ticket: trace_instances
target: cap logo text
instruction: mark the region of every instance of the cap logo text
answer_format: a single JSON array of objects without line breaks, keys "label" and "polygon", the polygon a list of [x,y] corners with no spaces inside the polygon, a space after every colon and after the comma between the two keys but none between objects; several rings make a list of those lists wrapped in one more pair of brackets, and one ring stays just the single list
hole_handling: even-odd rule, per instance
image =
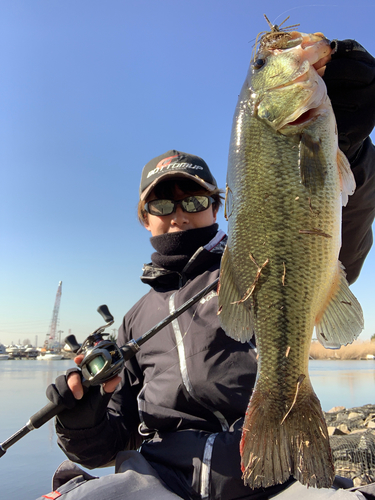
[{"label": "cap logo text", "polygon": [[159,161],[155,168],[161,170],[165,167],[171,163],[172,159],[179,157],[177,156],[179,155],[175,155],[163,159]]},{"label": "cap logo text", "polygon": [[[173,163],[170,161],[175,157],[171,157],[163,160],[159,162],[157,166],[147,174],[147,178],[160,173],[163,171],[174,170],[172,171],[179,170],[203,170],[203,166],[196,165],[189,163],[177,163],[173,162]],[[166,164],[164,163],[166,160],[170,160]]]}]

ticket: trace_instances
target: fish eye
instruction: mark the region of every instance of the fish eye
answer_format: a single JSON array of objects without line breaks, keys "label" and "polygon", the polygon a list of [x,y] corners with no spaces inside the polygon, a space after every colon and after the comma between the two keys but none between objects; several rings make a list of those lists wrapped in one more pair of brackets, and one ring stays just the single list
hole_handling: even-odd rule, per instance
[{"label": "fish eye", "polygon": [[265,60],[263,59],[258,59],[254,61],[253,66],[254,69],[259,69],[263,67],[265,63]]}]

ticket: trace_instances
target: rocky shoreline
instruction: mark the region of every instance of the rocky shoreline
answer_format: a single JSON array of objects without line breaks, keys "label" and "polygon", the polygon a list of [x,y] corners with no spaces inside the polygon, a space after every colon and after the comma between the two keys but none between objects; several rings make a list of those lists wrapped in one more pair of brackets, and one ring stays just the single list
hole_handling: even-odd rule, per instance
[{"label": "rocky shoreline", "polygon": [[365,485],[370,483],[375,482],[375,405],[369,404],[360,407],[356,407],[348,409],[344,407],[335,407],[324,413],[328,429],[336,474],[345,477],[352,479],[355,486]]}]

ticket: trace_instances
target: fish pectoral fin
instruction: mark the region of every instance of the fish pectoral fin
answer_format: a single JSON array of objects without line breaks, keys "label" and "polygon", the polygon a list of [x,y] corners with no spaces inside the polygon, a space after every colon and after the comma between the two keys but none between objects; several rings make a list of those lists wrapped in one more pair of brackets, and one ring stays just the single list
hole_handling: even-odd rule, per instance
[{"label": "fish pectoral fin", "polygon": [[218,312],[219,319],[223,329],[227,335],[241,342],[248,342],[253,336],[253,323],[251,310],[249,305],[249,301],[241,301],[242,296],[235,283],[228,245],[226,247],[222,258],[221,265],[218,298],[219,307]]},{"label": "fish pectoral fin", "polygon": [[327,301],[327,306],[315,325],[317,338],[325,348],[336,349],[353,342],[357,338],[364,327],[363,314],[361,306],[349,287],[342,264],[338,261],[337,275]]},{"label": "fish pectoral fin", "polygon": [[299,163],[302,183],[312,194],[316,194],[318,190],[323,187],[327,173],[325,156],[319,138],[315,138],[305,131],[301,136],[299,147]]},{"label": "fish pectoral fin", "polygon": [[356,185],[355,181],[354,176],[351,169],[350,164],[344,153],[338,148],[337,155],[337,161],[340,179],[340,183],[342,198],[342,206],[346,206],[348,201],[348,197],[352,195],[356,189]]}]

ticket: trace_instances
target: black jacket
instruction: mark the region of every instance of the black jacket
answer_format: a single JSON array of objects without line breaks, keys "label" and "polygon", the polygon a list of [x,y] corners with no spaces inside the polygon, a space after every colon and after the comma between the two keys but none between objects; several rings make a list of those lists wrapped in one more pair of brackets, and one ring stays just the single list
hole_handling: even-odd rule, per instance
[{"label": "black jacket", "polygon": [[[60,444],[72,460],[92,468],[111,462],[118,452],[129,447],[136,448],[144,440],[141,451],[169,486],[183,498],[199,498],[204,489],[211,487],[211,497],[226,500],[238,498],[249,498],[252,492],[242,483],[240,467],[239,444],[243,419],[255,380],[257,366],[254,346],[240,343],[228,337],[221,328],[217,316],[217,293],[211,292],[143,345],[141,351],[127,363],[122,376],[122,382],[110,401],[108,417],[94,429],[75,431],[57,427]],[[194,295],[218,277],[221,257],[226,241],[226,235],[220,230],[211,242],[197,251],[181,273],[169,272],[151,265],[145,266],[143,279],[153,288],[137,302],[125,316],[119,331],[118,345],[122,345],[131,339],[139,337]],[[263,498],[263,491],[256,493],[251,498]]]},{"label": "black jacket", "polygon": [[[80,430],[64,429],[57,425],[60,445],[72,460],[91,468],[109,463],[119,451],[128,448],[136,449],[142,443],[142,452],[169,486],[184,499],[199,499],[201,494],[209,491],[211,499],[231,500],[265,498],[279,490],[282,486],[253,492],[243,485],[240,475],[239,439],[244,415],[256,377],[256,353],[250,344],[242,344],[227,337],[220,327],[217,317],[217,297],[213,292],[144,344],[139,354],[126,363],[120,388],[115,392],[110,402],[107,417],[95,428]],[[340,146],[349,159],[356,179],[357,189],[343,212],[343,244],[340,258],[346,268],[349,282],[355,281],[372,244],[371,226],[375,216],[375,150],[368,136],[375,123],[375,60],[354,41],[338,42],[337,50],[326,70],[325,79],[338,124]],[[224,234],[219,232],[211,243],[196,253],[182,273],[172,273],[150,265],[146,266],[142,280],[152,288],[126,315],[119,332],[119,345],[140,336],[188,299],[218,277],[221,256],[225,242]]]}]

